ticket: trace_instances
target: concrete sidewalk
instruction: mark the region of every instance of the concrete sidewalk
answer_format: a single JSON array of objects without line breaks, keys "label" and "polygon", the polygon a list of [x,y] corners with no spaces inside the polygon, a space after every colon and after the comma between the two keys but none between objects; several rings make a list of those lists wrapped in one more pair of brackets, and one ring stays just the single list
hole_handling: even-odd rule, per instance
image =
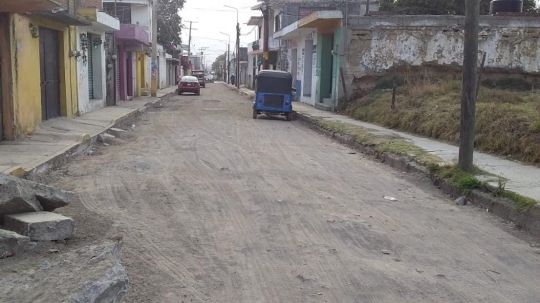
[{"label": "concrete sidewalk", "polygon": [[[475,165],[481,169],[491,174],[501,177],[506,180],[506,189],[534,199],[540,202],[540,168],[488,154],[479,152],[475,152]],[[294,102],[293,107],[296,112],[316,118],[356,125],[364,128],[376,135],[382,135],[399,136],[411,142],[430,153],[439,157],[449,164],[456,164],[459,156],[459,147],[428,138],[386,128],[373,124],[356,120],[346,116],[330,112],[317,109],[309,105],[298,102]],[[239,93],[253,98],[255,93],[251,90],[244,88],[240,88]],[[498,177],[484,179],[493,186],[498,186]],[[235,87],[228,86],[232,89]]]},{"label": "concrete sidewalk", "polygon": [[41,165],[77,147],[109,129],[120,120],[144,108],[147,103],[157,101],[164,96],[175,91],[176,86],[158,90],[158,97],[138,97],[131,101],[120,101],[116,106],[106,107],[72,119],[61,117],[45,121],[38,126],[33,134],[14,141],[0,141],[0,173],[18,175],[23,175],[32,171]]},{"label": "concrete sidewalk", "polygon": [[[475,165],[481,169],[491,174],[502,177],[507,180],[506,189],[534,199],[540,202],[540,168],[533,166],[524,164],[488,154],[479,152],[475,152]],[[377,135],[382,135],[399,136],[411,142],[430,153],[439,157],[449,164],[456,164],[458,159],[459,147],[431,139],[385,128],[377,125],[356,120],[346,116],[330,112],[320,110],[308,105],[300,103],[294,103],[294,109],[296,112],[316,118],[326,119],[325,120],[351,124],[362,127]],[[486,180],[492,185],[497,186],[498,178],[491,178],[491,180]]]}]

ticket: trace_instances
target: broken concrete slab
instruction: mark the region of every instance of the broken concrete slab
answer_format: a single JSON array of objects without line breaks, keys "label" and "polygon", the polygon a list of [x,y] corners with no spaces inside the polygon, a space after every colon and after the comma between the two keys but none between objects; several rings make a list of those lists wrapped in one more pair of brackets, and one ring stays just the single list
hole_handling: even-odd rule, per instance
[{"label": "broken concrete slab", "polygon": [[[2,288],[0,295],[0,302],[36,302],[36,298],[41,302],[75,302],[79,303],[102,302],[120,302],[127,292],[129,283],[127,274],[120,261],[120,246],[114,242],[107,242],[85,246],[74,250],[48,254],[46,260],[40,263],[28,262],[17,264],[17,270],[13,271],[8,268],[0,276],[0,284]],[[27,289],[32,291],[21,291],[21,289]]]},{"label": "broken concrete slab", "polygon": [[75,194],[72,192],[66,191],[42,184],[29,181],[29,184],[34,191],[35,196],[38,200],[45,211],[52,211],[58,208],[64,207],[68,205],[72,201],[76,200]]},{"label": "broken concrete slab", "polygon": [[66,206],[75,199],[75,195],[71,192],[60,190],[53,187],[27,180],[11,176],[0,174],[0,219],[5,215],[44,210],[49,211]]},{"label": "broken concrete slab", "polygon": [[8,215],[4,219],[4,226],[5,228],[18,233],[22,235],[27,236],[32,240],[41,241],[64,240],[72,236],[74,229],[74,223],[73,219],[54,213],[42,211]]},{"label": "broken concrete slab", "polygon": [[42,206],[27,183],[23,182],[22,179],[10,176],[0,174],[0,218],[5,215],[26,212],[39,211],[43,210]]},{"label": "broken concrete slab", "polygon": [[107,133],[103,133],[98,135],[98,141],[102,143],[112,144],[116,138],[114,135]]},{"label": "broken concrete slab", "polygon": [[29,237],[21,235],[15,232],[7,230],[0,229],[0,259],[15,256],[23,251],[25,245],[30,241]]}]

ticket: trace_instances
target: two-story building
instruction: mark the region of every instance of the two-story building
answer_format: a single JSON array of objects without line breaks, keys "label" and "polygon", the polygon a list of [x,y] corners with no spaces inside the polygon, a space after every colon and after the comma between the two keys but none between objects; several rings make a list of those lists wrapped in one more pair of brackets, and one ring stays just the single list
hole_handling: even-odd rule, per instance
[{"label": "two-story building", "polygon": [[76,41],[78,47],[77,62],[78,102],[78,110],[80,115],[103,107],[106,105],[114,105],[116,100],[114,80],[115,79],[114,58],[115,54],[114,49],[110,50],[113,42],[110,36],[120,29],[120,24],[118,19],[102,11],[103,7],[101,0],[85,0],[79,12],[80,15],[84,16],[92,22],[89,26],[81,26],[77,27]]},{"label": "two-story building", "polygon": [[115,33],[115,42],[117,50],[116,70],[117,85],[116,90],[120,100],[129,100],[134,97],[149,94],[149,90],[151,78],[151,62],[150,57],[152,13],[153,7],[153,0],[125,0],[121,1],[107,0],[103,0],[104,9],[107,13],[117,17],[120,22],[120,30]]},{"label": "two-story building", "polygon": [[[357,2],[324,0],[302,1],[289,0],[270,2],[269,13],[269,44],[274,46],[275,55],[269,57],[275,60],[275,66],[279,69],[291,72],[293,79],[293,86],[297,90],[297,100],[325,109],[330,110],[334,109],[339,99],[343,96],[342,81],[340,76],[343,53],[344,30],[348,25],[350,16],[362,16],[366,14],[368,0],[362,0]],[[262,27],[264,21],[262,17],[253,17],[248,21],[249,25]],[[369,11],[378,11],[379,4],[377,0],[369,0]],[[260,9],[264,6],[262,2],[253,9]],[[256,41],[256,45],[262,45],[262,41]]]},{"label": "two-story building", "polygon": [[[263,16],[253,16],[248,20],[247,25],[256,27],[255,30],[256,40],[248,44],[248,57],[246,86],[254,89],[256,77],[262,68],[263,62],[263,39],[264,35]],[[273,38],[274,30],[274,22],[272,18],[269,22],[268,46],[269,56],[269,68],[274,70],[279,68],[281,62],[278,59],[280,58],[279,54],[280,50],[280,41]],[[261,7],[258,5],[252,8],[255,11],[260,11]]]}]

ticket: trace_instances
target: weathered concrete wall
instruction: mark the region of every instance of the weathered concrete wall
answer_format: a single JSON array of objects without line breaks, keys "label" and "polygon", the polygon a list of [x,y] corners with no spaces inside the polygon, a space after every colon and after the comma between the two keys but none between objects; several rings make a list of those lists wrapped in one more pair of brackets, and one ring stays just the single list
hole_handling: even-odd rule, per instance
[{"label": "weathered concrete wall", "polygon": [[[355,79],[377,74],[399,65],[408,65],[417,66],[428,63],[444,66],[455,65],[462,65],[463,55],[464,17],[460,16],[373,16],[359,18],[354,26],[350,27],[348,31],[344,65],[346,82],[350,87]],[[486,52],[486,68],[529,73],[540,73],[540,19],[531,17],[503,17],[483,16],[481,20],[480,45],[480,50]],[[355,92],[353,86],[349,96]]]}]

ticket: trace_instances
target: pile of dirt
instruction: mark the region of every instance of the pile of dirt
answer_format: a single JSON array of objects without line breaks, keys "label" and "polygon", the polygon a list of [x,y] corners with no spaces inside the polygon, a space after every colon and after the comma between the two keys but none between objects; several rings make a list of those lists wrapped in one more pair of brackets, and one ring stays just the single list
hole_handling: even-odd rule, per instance
[{"label": "pile of dirt", "polygon": [[[392,89],[388,87],[388,82],[383,79],[369,94],[345,105],[342,111],[353,118],[382,125],[388,127],[418,134],[456,144],[459,142],[461,81],[453,79],[427,79],[405,80],[396,81],[397,87],[395,108],[391,109],[392,97]],[[517,89],[513,87],[507,87],[503,89],[496,87],[491,83],[484,82],[480,89],[477,105],[477,113],[475,147],[478,150],[540,165],[540,93],[531,90]]]}]

